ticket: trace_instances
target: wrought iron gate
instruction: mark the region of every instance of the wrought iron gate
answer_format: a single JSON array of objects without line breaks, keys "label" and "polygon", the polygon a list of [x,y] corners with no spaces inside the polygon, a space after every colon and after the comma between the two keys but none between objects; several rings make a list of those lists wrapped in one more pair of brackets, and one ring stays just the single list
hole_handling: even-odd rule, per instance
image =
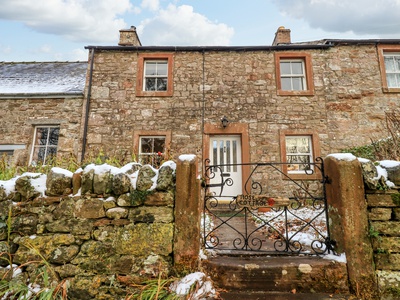
[{"label": "wrought iron gate", "polygon": [[[205,160],[205,170],[203,186],[204,190],[203,240],[206,249],[225,250],[232,251],[236,250],[245,251],[297,254],[325,254],[333,251],[333,244],[330,238],[325,186],[327,179],[324,173],[324,166],[322,158],[317,158],[314,163],[308,163],[301,171],[291,163],[279,163],[273,162],[259,163],[211,165],[209,160]],[[248,178],[240,182],[234,182],[230,176],[229,170],[235,168],[247,169]],[[243,194],[238,195],[229,195],[229,187],[234,185],[242,185]]]}]

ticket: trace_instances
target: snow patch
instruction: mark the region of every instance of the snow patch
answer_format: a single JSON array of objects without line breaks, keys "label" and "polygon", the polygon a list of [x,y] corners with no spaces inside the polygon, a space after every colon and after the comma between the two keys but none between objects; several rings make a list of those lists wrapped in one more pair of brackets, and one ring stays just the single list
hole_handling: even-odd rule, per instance
[{"label": "snow patch", "polygon": [[189,162],[194,160],[196,157],[196,155],[192,154],[188,154],[184,155],[180,155],[179,158],[180,161],[189,161]]},{"label": "snow patch", "polygon": [[65,175],[67,177],[71,177],[71,178],[73,177],[73,173],[68,170],[62,168],[56,167],[54,167],[50,170],[53,172],[59,174]]},{"label": "snow patch", "polygon": [[371,161],[368,159],[357,157],[357,158],[360,163],[367,163]]},{"label": "snow patch", "polygon": [[336,261],[342,263],[347,263],[347,260],[346,255],[347,254],[343,253],[339,255],[331,254],[324,255],[323,258],[324,259]]},{"label": "snow patch", "polygon": [[209,277],[207,277],[204,273],[200,272],[196,272],[188,275],[178,281],[171,284],[170,289],[174,292],[179,296],[188,295],[191,291],[191,287],[194,286],[196,287],[192,292],[186,299],[207,299],[217,295],[215,290]]},{"label": "snow patch", "polygon": [[400,162],[399,161],[387,160],[382,160],[384,161],[379,161],[380,166],[382,166],[384,168],[392,168],[400,166]]},{"label": "snow patch", "polygon": [[337,160],[352,161],[358,159],[353,154],[349,153],[332,153],[334,154],[329,154],[328,157],[333,157],[337,159]]}]

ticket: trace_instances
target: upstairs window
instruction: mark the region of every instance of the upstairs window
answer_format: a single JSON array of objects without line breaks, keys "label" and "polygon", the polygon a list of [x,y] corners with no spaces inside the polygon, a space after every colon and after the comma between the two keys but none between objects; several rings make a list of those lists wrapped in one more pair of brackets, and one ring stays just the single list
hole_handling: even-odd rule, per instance
[{"label": "upstairs window", "polygon": [[302,91],[307,89],[306,78],[304,68],[304,60],[280,60],[281,83],[281,89],[285,91]]},{"label": "upstairs window", "polygon": [[284,52],[280,53],[276,53],[275,56],[276,78],[277,84],[277,95],[314,95],[314,86],[312,77],[311,58],[310,54],[304,53],[291,53]]},{"label": "upstairs window", "polygon": [[59,126],[37,126],[35,129],[33,144],[30,162],[33,164],[37,163],[44,164],[48,163],[50,160],[56,156],[59,136],[59,130],[60,130]]},{"label": "upstairs window", "polygon": [[384,53],[384,61],[386,73],[387,87],[390,88],[400,88],[400,52],[387,52],[389,53]]},{"label": "upstairs window", "polygon": [[151,61],[145,61],[145,65],[144,80],[145,83],[143,87],[145,91],[166,91],[168,83],[168,60],[160,61],[155,61],[149,60]]},{"label": "upstairs window", "polygon": [[400,45],[387,45],[383,44],[378,46],[378,53],[383,92],[394,93],[400,93]]},{"label": "upstairs window", "polygon": [[163,53],[158,54],[140,54],[138,60],[136,88],[136,96],[173,96],[173,71],[172,73],[173,65],[173,54]]}]

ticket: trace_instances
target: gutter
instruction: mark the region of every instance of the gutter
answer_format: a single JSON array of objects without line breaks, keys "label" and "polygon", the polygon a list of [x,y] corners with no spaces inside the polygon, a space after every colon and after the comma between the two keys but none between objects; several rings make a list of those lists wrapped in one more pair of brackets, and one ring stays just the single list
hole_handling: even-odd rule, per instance
[{"label": "gutter", "polygon": [[163,51],[186,52],[197,52],[226,51],[236,52],[257,51],[266,51],[289,50],[326,49],[331,47],[334,45],[328,44],[307,45],[305,44],[284,44],[276,46],[85,46],[85,49],[93,49],[97,50],[110,51]]},{"label": "gutter", "polygon": [[84,128],[82,141],[82,145],[81,162],[83,162],[86,150],[87,135],[88,129],[89,114],[90,108],[91,91],[92,85],[93,70],[94,58],[95,49],[91,49],[90,68],[89,75],[89,79],[87,96],[86,107],[85,111]]},{"label": "gutter", "polygon": [[358,45],[377,44],[400,44],[400,39],[363,39],[359,40],[353,39],[327,39],[326,38],[325,43],[335,45],[333,44],[350,45]]}]

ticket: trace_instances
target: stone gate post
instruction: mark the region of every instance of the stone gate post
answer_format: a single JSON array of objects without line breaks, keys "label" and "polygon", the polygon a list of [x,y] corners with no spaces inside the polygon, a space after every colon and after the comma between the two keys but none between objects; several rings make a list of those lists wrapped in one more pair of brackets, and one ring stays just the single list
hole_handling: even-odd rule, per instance
[{"label": "stone gate post", "polygon": [[200,182],[198,179],[198,161],[196,155],[181,155],[177,161],[176,178],[175,214],[174,252],[174,266],[179,271],[197,271],[200,246],[200,230],[201,210],[200,187]]},{"label": "stone gate post", "polygon": [[328,178],[328,183],[326,188],[331,235],[331,239],[336,242],[335,250],[340,253],[346,253],[348,272],[350,287],[357,295],[363,299],[377,299],[377,286],[376,281],[372,247],[368,234],[368,215],[364,189],[364,185],[360,163],[354,156],[354,159],[349,159],[349,155],[343,155],[343,160],[339,154],[329,156],[325,158],[325,174]]}]

